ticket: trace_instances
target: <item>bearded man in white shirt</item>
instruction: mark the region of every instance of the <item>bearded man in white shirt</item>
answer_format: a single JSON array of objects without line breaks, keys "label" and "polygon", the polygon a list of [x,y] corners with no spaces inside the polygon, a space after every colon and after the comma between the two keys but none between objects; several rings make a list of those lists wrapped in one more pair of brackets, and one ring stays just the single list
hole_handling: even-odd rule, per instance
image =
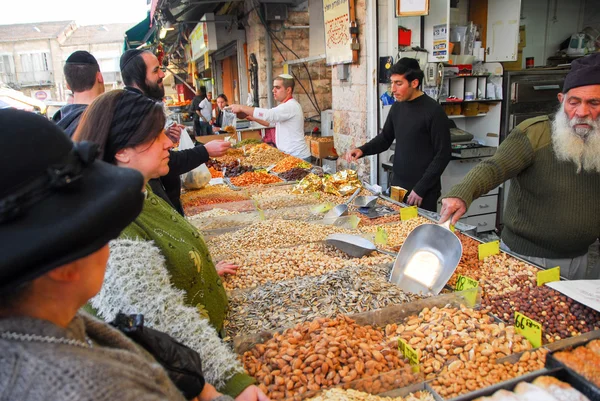
[{"label": "bearded man in white shirt", "polygon": [[229,106],[232,112],[236,113],[239,118],[245,118],[250,121],[255,121],[264,126],[275,126],[276,134],[276,145],[278,149],[287,154],[309,161],[311,156],[310,151],[304,137],[304,116],[302,108],[298,101],[293,98],[294,83],[294,79],[291,75],[283,74],[276,77],[273,82],[273,94],[276,101],[281,104],[271,109],[266,109],[236,104]]}]

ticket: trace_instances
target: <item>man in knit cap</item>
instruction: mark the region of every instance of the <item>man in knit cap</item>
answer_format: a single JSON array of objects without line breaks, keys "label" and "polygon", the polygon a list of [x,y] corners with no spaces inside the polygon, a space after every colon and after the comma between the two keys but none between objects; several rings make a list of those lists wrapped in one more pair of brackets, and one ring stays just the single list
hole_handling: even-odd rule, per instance
[{"label": "man in knit cap", "polygon": [[599,237],[600,231],[600,52],[574,61],[564,83],[563,90],[558,96],[560,107],[555,116],[534,117],[519,124],[499,147],[495,155],[474,168],[461,183],[452,188],[442,201],[441,222],[451,217],[454,224],[466,212],[472,201],[509,179],[511,184],[506,204],[502,242],[503,249],[510,250],[535,263],[548,268],[560,266],[562,275],[570,279],[584,279],[586,273],[588,248]]},{"label": "man in knit cap", "polygon": [[53,121],[68,134],[69,137],[72,137],[79,123],[81,117],[88,105],[105,91],[104,80],[97,61],[92,54],[86,51],[74,51],[67,59],[64,66],[64,73],[67,83],[67,87],[72,91],[73,97],[72,104],[69,104],[60,109],[53,117]]}]

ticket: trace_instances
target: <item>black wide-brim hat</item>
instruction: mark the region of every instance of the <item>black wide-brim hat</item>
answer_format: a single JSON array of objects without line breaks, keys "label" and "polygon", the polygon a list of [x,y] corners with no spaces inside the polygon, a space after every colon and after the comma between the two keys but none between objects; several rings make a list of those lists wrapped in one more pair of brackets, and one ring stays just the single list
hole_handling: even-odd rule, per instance
[{"label": "black wide-brim hat", "polygon": [[32,280],[55,268],[92,254],[104,246],[134,220],[141,211],[143,203],[143,177],[138,171],[114,166],[96,159],[96,146],[89,143],[73,144],[64,132],[53,123],[43,117],[31,113],[13,110],[0,110],[0,147],[2,154],[0,161],[0,275],[0,291]]}]

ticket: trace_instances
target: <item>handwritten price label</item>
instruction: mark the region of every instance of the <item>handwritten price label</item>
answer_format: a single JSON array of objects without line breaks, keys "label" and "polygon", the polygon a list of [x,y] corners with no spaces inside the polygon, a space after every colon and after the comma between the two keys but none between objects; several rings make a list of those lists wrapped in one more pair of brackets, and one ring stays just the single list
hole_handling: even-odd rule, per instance
[{"label": "handwritten price label", "polygon": [[328,202],[321,204],[313,207],[311,210],[314,213],[321,214],[326,212],[332,209],[334,205],[332,203]]},{"label": "handwritten price label", "polygon": [[542,344],[542,325],[539,323],[518,312],[515,312],[515,320],[514,320],[516,332],[522,335],[529,341],[530,341],[534,348],[539,348]]},{"label": "handwritten price label", "polygon": [[417,207],[415,206],[412,206],[400,209],[400,216],[402,221],[405,221],[414,218],[416,218],[418,215]]},{"label": "handwritten price label", "polygon": [[420,359],[418,351],[414,350],[404,339],[400,338],[398,340],[398,348],[400,352],[404,355],[404,357],[408,359],[410,364],[413,366],[413,371],[418,373],[419,369],[419,363]]},{"label": "handwritten price label", "polygon": [[478,252],[479,260],[482,260],[489,256],[495,255],[500,253],[500,242],[498,241],[491,241],[493,242],[483,243],[485,244],[480,244],[478,248]]},{"label": "handwritten price label", "polygon": [[551,282],[560,281],[560,266],[558,266],[553,268],[544,270],[540,270],[537,274],[537,286],[542,286],[547,283]]},{"label": "handwritten price label", "polygon": [[375,243],[377,244],[386,245],[388,240],[388,235],[386,231],[381,227],[378,227],[375,236]]},{"label": "handwritten price label", "polygon": [[[457,280],[455,287],[455,291],[457,292],[472,289],[479,287],[479,283],[478,281],[466,276],[458,275]],[[465,299],[469,302],[471,306],[475,306],[477,297],[477,292],[474,290],[466,294],[465,295]]]}]

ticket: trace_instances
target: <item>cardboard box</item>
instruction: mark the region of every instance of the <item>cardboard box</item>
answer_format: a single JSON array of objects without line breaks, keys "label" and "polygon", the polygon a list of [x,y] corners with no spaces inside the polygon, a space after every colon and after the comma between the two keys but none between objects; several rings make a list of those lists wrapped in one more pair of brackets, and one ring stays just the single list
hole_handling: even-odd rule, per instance
[{"label": "cardboard box", "polygon": [[261,131],[259,130],[249,130],[247,131],[239,131],[241,141],[242,140],[249,139],[253,139],[262,140]]},{"label": "cardboard box", "polygon": [[519,28],[519,39],[518,48],[521,50],[526,47],[526,34],[525,25],[521,25]]},{"label": "cardboard box", "polygon": [[317,158],[321,158],[333,157],[338,156],[334,147],[334,143],[333,139],[324,141],[322,137],[320,141],[315,139],[311,140],[310,145],[311,155]]}]

